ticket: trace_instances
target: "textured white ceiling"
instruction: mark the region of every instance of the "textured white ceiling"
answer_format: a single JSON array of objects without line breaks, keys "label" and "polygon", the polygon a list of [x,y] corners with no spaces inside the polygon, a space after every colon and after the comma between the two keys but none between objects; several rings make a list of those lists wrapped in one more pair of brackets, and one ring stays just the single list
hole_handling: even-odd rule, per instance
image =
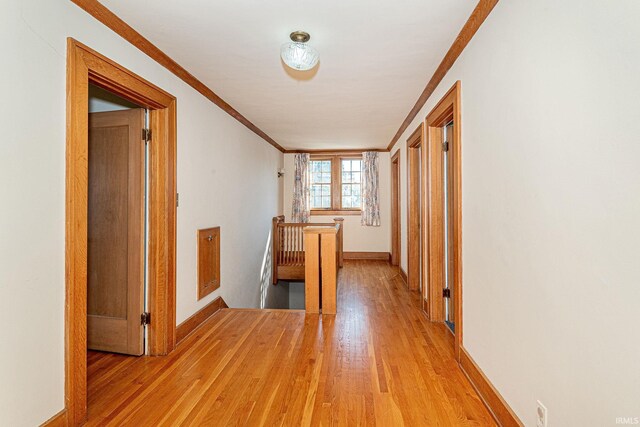
[{"label": "textured white ceiling", "polygon": [[[410,110],[446,52],[475,7],[477,0],[271,0],[101,0],[105,5],[204,83],[282,146],[289,149],[385,148]],[[280,45],[287,42],[289,32],[303,29],[311,34],[311,42],[320,52],[320,63],[316,69],[306,75],[288,71],[279,58]]]}]

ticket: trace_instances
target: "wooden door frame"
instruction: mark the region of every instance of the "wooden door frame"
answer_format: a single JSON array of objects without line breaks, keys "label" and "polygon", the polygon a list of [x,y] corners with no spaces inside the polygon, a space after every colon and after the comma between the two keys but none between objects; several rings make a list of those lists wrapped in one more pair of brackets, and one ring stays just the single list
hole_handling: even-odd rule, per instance
[{"label": "wooden door frame", "polygon": [[[410,290],[419,290],[421,282],[423,286],[423,306],[424,304],[424,292],[426,292],[427,285],[424,279],[425,273],[427,271],[424,267],[424,257],[426,253],[424,242],[424,227],[420,227],[420,223],[424,224],[424,211],[420,205],[420,200],[424,200],[425,195],[423,182],[419,172],[420,149],[423,148],[424,135],[423,134],[424,127],[422,122],[414,131],[407,140],[407,256],[408,260],[407,269],[407,276],[408,286]],[[426,164],[423,160],[422,165],[424,170]],[[423,257],[418,256],[421,252],[421,245]],[[423,266],[422,270],[420,267],[421,263]],[[415,197],[417,193],[420,197]],[[414,237],[418,235],[418,240]]]},{"label": "wooden door frame", "polygon": [[[423,158],[429,166],[428,170],[423,170],[423,174],[428,181],[429,197],[423,203],[428,203],[429,223],[428,232],[429,249],[428,266],[430,280],[435,284],[443,284],[444,274],[444,192],[442,178],[443,167],[442,140],[443,127],[453,119],[453,137],[448,151],[452,157],[452,170],[453,188],[452,201],[453,209],[451,213],[453,224],[453,234],[452,238],[454,246],[453,257],[453,296],[455,323],[454,346],[456,360],[460,361],[460,349],[462,345],[463,326],[462,305],[462,208],[461,197],[462,193],[461,146],[461,111],[460,106],[461,84],[458,80],[426,117],[426,125],[427,149]],[[429,286],[429,312],[431,321],[444,322],[444,300],[441,286]]]},{"label": "wooden door frame", "polygon": [[395,154],[391,158],[391,176],[392,180],[391,191],[391,206],[392,210],[391,215],[392,220],[391,235],[391,264],[395,266],[399,266],[401,261],[401,191],[400,184],[401,180],[400,167],[400,150],[397,150]]},{"label": "wooden door frame", "polygon": [[153,137],[149,150],[149,164],[148,289],[148,306],[152,316],[148,331],[149,355],[165,355],[175,348],[176,173],[176,98],[135,74],[73,39],[67,38],[66,169],[65,286],[65,406],[68,425],[74,426],[83,423],[87,414],[87,228],[88,184],[88,90],[89,82],[150,110],[150,127]]}]

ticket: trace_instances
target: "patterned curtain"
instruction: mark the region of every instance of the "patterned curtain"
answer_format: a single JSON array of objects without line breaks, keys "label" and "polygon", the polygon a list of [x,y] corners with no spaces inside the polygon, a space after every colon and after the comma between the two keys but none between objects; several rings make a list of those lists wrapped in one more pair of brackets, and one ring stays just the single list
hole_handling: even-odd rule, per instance
[{"label": "patterned curtain", "polygon": [[380,226],[379,188],[379,167],[378,152],[363,152],[362,175],[362,190],[363,206],[361,220],[362,226]]},{"label": "patterned curtain", "polygon": [[310,179],[308,169],[310,154],[307,153],[295,154],[294,165],[295,163],[294,182],[294,188],[292,212],[292,222],[297,223],[309,223],[310,205],[309,195],[310,191]]}]

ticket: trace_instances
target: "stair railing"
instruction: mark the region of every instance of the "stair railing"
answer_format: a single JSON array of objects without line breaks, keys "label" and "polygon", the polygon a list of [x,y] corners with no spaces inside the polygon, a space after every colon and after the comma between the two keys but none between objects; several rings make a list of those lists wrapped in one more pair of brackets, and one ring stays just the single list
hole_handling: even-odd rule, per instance
[{"label": "stair railing", "polygon": [[342,268],[343,262],[343,218],[334,218],[334,223],[289,223],[285,222],[285,217],[283,215],[272,218],[272,271],[273,285],[277,284],[278,280],[305,280],[305,254],[304,231],[304,227],[322,227],[331,226],[336,228],[336,248],[335,253],[337,266]]}]

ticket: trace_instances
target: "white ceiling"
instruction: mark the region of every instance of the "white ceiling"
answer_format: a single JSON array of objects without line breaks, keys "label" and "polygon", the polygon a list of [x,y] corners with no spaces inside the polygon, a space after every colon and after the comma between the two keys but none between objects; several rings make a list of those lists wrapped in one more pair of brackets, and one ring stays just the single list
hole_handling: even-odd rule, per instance
[{"label": "white ceiling", "polygon": [[[397,130],[473,10],[478,0],[271,0],[101,0],[105,5],[199,79],[282,146],[288,149],[385,148]],[[279,58],[280,47],[294,29],[311,33],[311,43],[320,53],[319,67],[305,76],[288,71]]]}]

